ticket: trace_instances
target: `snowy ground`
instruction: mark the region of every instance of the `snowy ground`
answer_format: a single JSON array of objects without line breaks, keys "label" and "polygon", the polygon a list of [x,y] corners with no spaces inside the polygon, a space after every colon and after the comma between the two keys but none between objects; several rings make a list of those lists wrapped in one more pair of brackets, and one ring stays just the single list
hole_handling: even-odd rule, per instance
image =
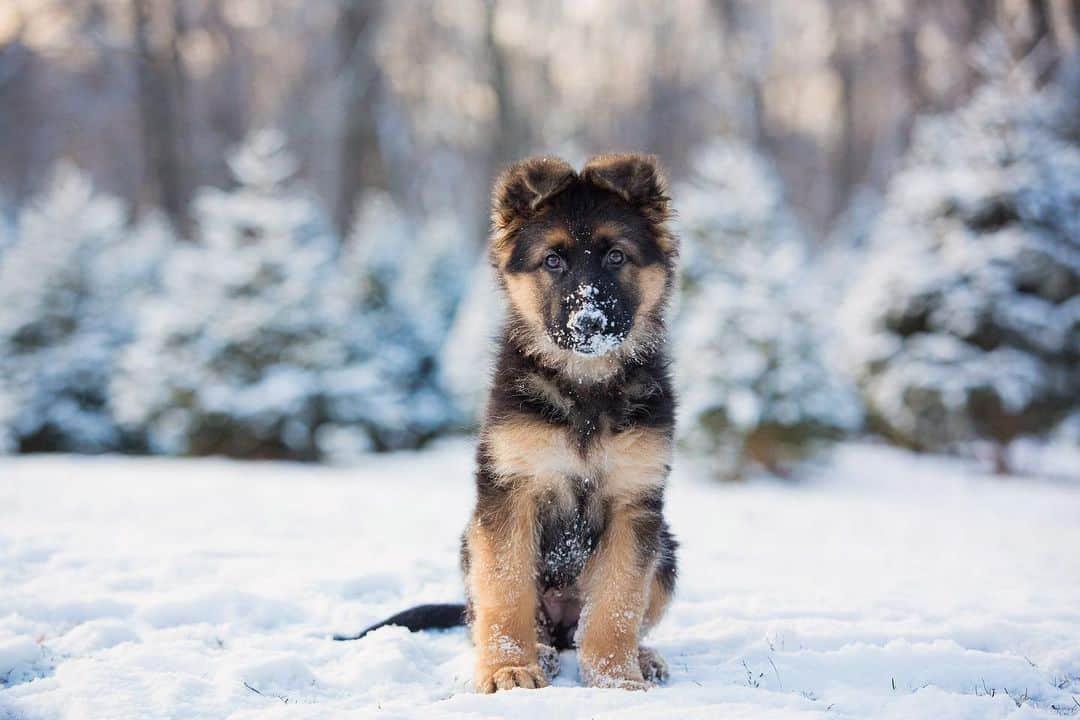
[{"label": "snowy ground", "polygon": [[0,718],[516,717],[845,718],[1038,718],[1080,714],[1080,484],[981,475],[969,465],[866,446],[846,445],[805,484],[708,485],[681,466],[669,491],[670,520],[683,543],[681,582],[673,610],[651,638],[673,667],[670,684],[646,693],[580,688],[571,653],[554,688],[479,696],[468,690],[472,652],[463,630],[412,635],[390,627],[354,643],[332,643],[330,633],[354,630],[412,603],[458,600],[457,541],[471,502],[470,448],[456,443],[424,454],[372,458],[361,470],[205,461],[52,457],[0,459]]}]

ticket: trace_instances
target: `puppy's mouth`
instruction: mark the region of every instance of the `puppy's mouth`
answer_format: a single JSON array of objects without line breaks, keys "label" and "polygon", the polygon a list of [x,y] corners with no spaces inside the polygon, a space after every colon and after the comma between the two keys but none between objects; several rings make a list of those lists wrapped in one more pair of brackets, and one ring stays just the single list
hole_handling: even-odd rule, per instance
[{"label": "puppy's mouth", "polygon": [[623,335],[607,334],[602,334],[598,335],[593,335],[583,342],[572,347],[573,352],[578,355],[592,357],[598,357],[610,354],[616,350],[622,343],[625,338]]}]

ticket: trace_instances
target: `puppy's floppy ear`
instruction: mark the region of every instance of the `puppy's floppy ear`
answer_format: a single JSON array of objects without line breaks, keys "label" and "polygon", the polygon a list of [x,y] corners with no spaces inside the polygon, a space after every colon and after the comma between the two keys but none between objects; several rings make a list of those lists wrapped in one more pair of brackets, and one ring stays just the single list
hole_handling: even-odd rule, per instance
[{"label": "puppy's floppy ear", "polygon": [[580,174],[583,180],[599,188],[613,192],[644,215],[653,225],[658,239],[666,252],[673,253],[677,250],[676,240],[664,225],[671,215],[670,200],[667,194],[667,185],[655,156],[631,153],[599,155],[589,160]]},{"label": "puppy's floppy ear", "polygon": [[629,153],[601,155],[591,158],[582,170],[582,178],[593,185],[615,193],[628,203],[641,209],[648,209],[666,212],[669,200],[666,194],[666,183],[659,169],[655,156]]},{"label": "puppy's floppy ear", "polygon": [[497,231],[507,230],[515,221],[526,218],[538,211],[543,204],[565,189],[577,178],[577,174],[568,163],[556,157],[534,157],[519,162],[504,170],[494,184],[492,199],[492,220]]}]

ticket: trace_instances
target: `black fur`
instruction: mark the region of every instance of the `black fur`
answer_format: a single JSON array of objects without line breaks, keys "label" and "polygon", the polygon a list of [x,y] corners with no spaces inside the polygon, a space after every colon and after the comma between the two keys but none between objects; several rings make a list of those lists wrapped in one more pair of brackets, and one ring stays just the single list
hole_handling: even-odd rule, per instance
[{"label": "black fur", "polygon": [[[568,427],[582,450],[586,449],[597,430],[605,426],[617,432],[636,426],[663,429],[673,434],[675,418],[675,400],[668,368],[669,362],[660,350],[650,352],[643,358],[626,362],[618,375],[607,382],[594,385],[580,384],[543,365],[536,357],[526,354],[511,332],[504,332],[486,414],[496,417],[511,413],[526,413],[553,425]],[[558,405],[530,390],[529,379],[531,375],[557,386],[562,402]],[[481,448],[479,459],[482,465],[486,458]]]},{"label": "black fur", "polygon": [[337,641],[346,641],[360,639],[375,630],[385,626],[399,626],[404,627],[413,632],[432,629],[447,629],[460,626],[465,624],[465,604],[428,604],[414,607],[410,609],[400,612],[389,618],[373,625],[354,635],[334,634],[333,639]]},{"label": "black fur", "polygon": [[567,509],[550,503],[542,505],[539,511],[539,565],[537,575],[542,589],[563,588],[572,584],[584,567],[585,562],[597,545],[605,524],[606,508],[592,501],[589,483],[583,478],[574,478],[576,499],[574,507]]}]

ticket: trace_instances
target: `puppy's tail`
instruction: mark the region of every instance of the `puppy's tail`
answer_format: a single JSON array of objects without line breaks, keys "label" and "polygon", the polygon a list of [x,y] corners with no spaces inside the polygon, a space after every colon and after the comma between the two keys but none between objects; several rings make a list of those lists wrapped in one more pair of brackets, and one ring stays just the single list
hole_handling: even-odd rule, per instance
[{"label": "puppy's tail", "polygon": [[379,628],[390,625],[404,627],[413,632],[432,629],[448,629],[466,624],[465,609],[464,604],[428,604],[414,607],[396,614],[387,619],[373,625],[354,635],[334,634],[333,639],[337,641],[356,640]]}]

